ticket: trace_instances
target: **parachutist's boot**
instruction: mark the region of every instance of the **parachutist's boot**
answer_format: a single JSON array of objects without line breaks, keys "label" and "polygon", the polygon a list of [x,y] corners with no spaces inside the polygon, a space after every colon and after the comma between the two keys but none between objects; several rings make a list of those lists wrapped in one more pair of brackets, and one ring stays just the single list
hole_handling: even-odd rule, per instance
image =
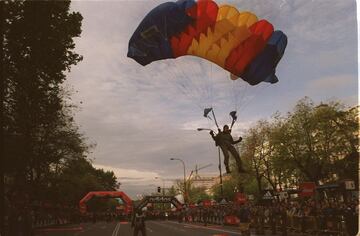
[{"label": "parachutist's boot", "polygon": [[226,174],[230,174],[231,172],[229,167],[227,165],[226,167]]}]

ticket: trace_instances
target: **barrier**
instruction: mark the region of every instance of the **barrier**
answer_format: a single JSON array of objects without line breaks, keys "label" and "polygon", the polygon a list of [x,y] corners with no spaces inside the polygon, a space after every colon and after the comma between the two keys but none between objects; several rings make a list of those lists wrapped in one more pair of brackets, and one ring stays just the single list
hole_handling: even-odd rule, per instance
[{"label": "barrier", "polygon": [[241,222],[240,221],[236,216],[232,215],[228,215],[224,217],[224,223],[227,225],[237,225]]}]

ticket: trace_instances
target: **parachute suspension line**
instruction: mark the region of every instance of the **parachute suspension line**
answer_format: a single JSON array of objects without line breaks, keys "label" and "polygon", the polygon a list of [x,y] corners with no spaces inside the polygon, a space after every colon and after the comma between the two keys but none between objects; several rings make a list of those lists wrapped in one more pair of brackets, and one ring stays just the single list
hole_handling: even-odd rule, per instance
[{"label": "parachute suspension line", "polygon": [[203,73],[205,78],[204,79],[206,82],[206,84],[207,97],[206,102],[208,102],[204,105],[212,107],[211,94],[211,85],[212,87],[211,79],[212,73],[211,75],[212,65],[210,65],[210,70],[202,70],[205,72]]},{"label": "parachute suspension line", "polygon": [[[188,67],[190,72],[194,74],[197,74],[199,78],[196,79],[195,83],[197,83],[200,91],[200,96],[202,99],[202,105],[204,106],[208,106],[209,104],[209,96],[210,98],[209,91],[209,86],[210,84],[208,79],[206,77],[204,80],[203,76],[207,77],[207,72],[208,70],[203,66],[207,67],[206,66],[202,60],[199,60],[198,63],[190,63],[190,65]],[[200,69],[200,73],[196,73],[199,72],[195,70],[195,65],[198,65]]]},{"label": "parachute suspension line", "polygon": [[255,90],[252,97],[249,98],[244,105],[244,109],[243,107],[244,110],[256,96],[257,97],[258,94],[271,86],[271,84],[269,83],[265,83],[267,84],[264,84],[262,88],[259,88],[259,86],[256,86]]},{"label": "parachute suspension line", "polygon": [[[197,96],[203,94],[203,92],[202,90],[195,81],[191,79],[191,76],[186,75],[186,73],[181,69],[179,69],[176,65],[174,69],[176,70],[177,74],[182,74],[182,81],[188,86],[186,86],[188,91],[191,91],[191,95],[193,96],[193,100],[196,100],[199,105],[200,102],[200,105],[198,106],[202,107],[203,100],[202,102],[202,96]],[[187,64],[186,67],[189,71],[192,70],[194,70],[190,67]],[[192,74],[194,74],[193,71]],[[191,63],[190,65],[192,65]]]},{"label": "parachute suspension line", "polygon": [[244,83],[244,84],[241,85],[242,90],[241,88],[240,98],[238,98],[237,105],[237,110],[240,109],[242,110],[242,106],[244,105],[246,97],[247,97],[247,93],[248,85]]},{"label": "parachute suspension line", "polygon": [[213,82],[214,84],[213,71],[213,66],[214,65],[210,64],[210,78],[209,76],[210,80],[210,103],[211,107],[213,107],[214,91]]},{"label": "parachute suspension line", "polygon": [[[207,95],[206,89],[202,85],[206,84],[203,80],[201,71],[200,74],[195,72],[197,71],[194,68],[194,67],[196,63],[190,63],[188,60],[187,63],[188,65],[186,66],[188,73],[194,75],[195,79],[191,76],[187,76],[191,82],[195,87],[197,89],[197,93],[196,94],[201,102],[201,104],[203,107],[205,103],[204,100],[206,100],[206,93]],[[201,64],[199,64],[201,70],[202,72],[202,69]],[[183,74],[187,74],[183,71],[182,70]],[[196,78],[196,77],[200,77],[201,78]]]},{"label": "parachute suspension line", "polygon": [[234,105],[234,110],[237,111],[238,109],[238,102],[239,94],[236,89],[236,86],[241,86],[241,84],[235,83],[238,81],[231,81],[233,80],[230,81],[231,85],[231,91],[232,95],[231,95],[233,105],[232,103],[233,107]]},{"label": "parachute suspension line", "polygon": [[[168,70],[166,71],[172,76],[169,76],[169,82],[175,86],[180,92],[192,101],[193,101],[196,106],[201,110],[202,110],[202,108],[196,100],[196,99],[192,94],[186,84],[185,80],[181,79],[179,79],[178,73],[173,69],[177,66],[170,65],[170,63],[169,61],[165,61],[165,63],[167,67]],[[196,111],[192,108],[192,109],[194,112]],[[168,69],[171,68],[170,70]]]},{"label": "parachute suspension line", "polygon": [[[207,77],[206,69],[204,69],[204,62],[201,60],[199,60],[198,63],[200,70],[200,74],[197,75],[201,78],[197,78],[195,82],[198,83],[198,87],[199,87],[201,92],[202,104],[203,106],[208,105],[209,98],[208,81],[207,79],[204,80],[203,76]],[[191,73],[196,74],[197,74],[194,68],[194,67],[196,63],[191,63],[189,67]]]}]

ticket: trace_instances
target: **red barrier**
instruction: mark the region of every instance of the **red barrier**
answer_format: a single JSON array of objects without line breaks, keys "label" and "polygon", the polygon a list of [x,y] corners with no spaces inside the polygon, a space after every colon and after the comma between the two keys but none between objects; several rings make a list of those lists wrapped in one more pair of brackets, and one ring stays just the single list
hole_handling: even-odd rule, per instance
[{"label": "red barrier", "polygon": [[227,215],[229,216],[225,216],[224,221],[226,225],[237,225],[241,222],[240,221],[235,215]]}]

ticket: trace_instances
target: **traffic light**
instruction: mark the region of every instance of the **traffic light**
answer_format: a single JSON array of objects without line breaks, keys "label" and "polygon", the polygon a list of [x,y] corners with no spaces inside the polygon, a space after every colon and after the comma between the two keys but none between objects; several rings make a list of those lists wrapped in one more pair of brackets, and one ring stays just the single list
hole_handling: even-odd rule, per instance
[{"label": "traffic light", "polygon": [[157,187],[157,192],[160,193],[161,193],[161,187]]}]

